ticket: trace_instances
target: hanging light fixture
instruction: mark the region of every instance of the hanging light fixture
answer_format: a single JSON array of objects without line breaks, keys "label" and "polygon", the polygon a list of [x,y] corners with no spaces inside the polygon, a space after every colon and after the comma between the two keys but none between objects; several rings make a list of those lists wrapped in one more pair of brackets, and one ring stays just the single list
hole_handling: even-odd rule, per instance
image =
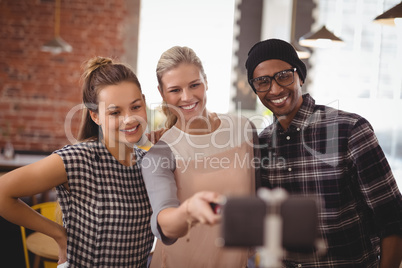
[{"label": "hanging light fixture", "polygon": [[55,7],[55,24],[54,35],[54,39],[53,39],[46,43],[41,47],[41,50],[45,52],[50,52],[53,54],[58,54],[62,52],[70,52],[72,51],[72,47],[60,37],[60,0],[56,0]]},{"label": "hanging light fixture", "polygon": [[341,45],[344,43],[343,40],[338,37],[331,32],[325,27],[327,26],[321,26],[323,27],[316,32],[311,32],[303,36],[299,39],[299,44],[306,47],[315,47],[326,48]]},{"label": "hanging light fixture", "polygon": [[380,15],[376,17],[373,21],[376,23],[393,26],[397,25],[402,25],[402,2]]}]

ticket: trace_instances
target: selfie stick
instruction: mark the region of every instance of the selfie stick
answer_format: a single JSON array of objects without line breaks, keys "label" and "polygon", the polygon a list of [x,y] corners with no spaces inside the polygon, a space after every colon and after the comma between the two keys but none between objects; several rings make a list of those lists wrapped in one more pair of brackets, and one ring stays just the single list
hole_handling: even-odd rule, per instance
[{"label": "selfie stick", "polygon": [[274,268],[281,267],[282,263],[282,259],[284,254],[284,250],[282,246],[282,218],[280,212],[281,203],[287,198],[287,194],[285,190],[278,188],[270,190],[264,188],[260,188],[257,193],[258,197],[265,201],[267,203],[271,204],[268,209],[271,210],[265,215],[264,224],[265,233],[264,236],[264,246],[258,249],[261,257],[261,267],[265,267]]}]

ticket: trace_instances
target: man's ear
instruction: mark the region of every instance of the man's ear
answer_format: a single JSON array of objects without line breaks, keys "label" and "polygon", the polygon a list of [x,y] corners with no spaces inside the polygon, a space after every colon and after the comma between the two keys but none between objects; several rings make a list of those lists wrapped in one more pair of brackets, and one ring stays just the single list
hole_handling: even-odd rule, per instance
[{"label": "man's ear", "polygon": [[99,117],[98,113],[91,111],[89,111],[91,118],[97,125],[100,125],[99,118]]}]

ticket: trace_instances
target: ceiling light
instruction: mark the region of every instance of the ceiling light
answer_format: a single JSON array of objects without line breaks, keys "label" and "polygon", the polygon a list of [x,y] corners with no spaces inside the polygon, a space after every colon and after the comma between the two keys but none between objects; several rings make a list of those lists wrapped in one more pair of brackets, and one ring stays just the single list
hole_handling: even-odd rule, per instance
[{"label": "ceiling light", "polygon": [[54,39],[53,39],[46,43],[41,47],[41,50],[45,52],[50,52],[53,54],[58,54],[62,52],[70,52],[72,51],[72,47],[65,41],[60,37],[60,0],[56,0],[55,7],[55,28],[54,35],[55,33]]},{"label": "ceiling light", "polygon": [[331,32],[324,26],[321,26],[323,27],[316,32],[315,33],[311,32],[303,36],[299,39],[299,44],[306,47],[314,47],[325,48],[337,46],[344,44],[343,40],[338,37]]},{"label": "ceiling light", "polygon": [[394,25],[398,24],[402,24],[402,2],[382,14],[378,16],[374,19],[374,22],[386,25],[396,26]]}]

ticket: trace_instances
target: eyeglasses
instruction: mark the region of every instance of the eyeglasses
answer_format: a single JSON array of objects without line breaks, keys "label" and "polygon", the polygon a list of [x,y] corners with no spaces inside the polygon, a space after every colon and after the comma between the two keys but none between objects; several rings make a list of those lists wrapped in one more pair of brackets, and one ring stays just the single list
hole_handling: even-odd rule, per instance
[{"label": "eyeglasses", "polygon": [[266,92],[270,90],[272,86],[272,80],[274,79],[278,85],[283,86],[287,86],[291,85],[294,81],[294,72],[298,69],[296,68],[292,68],[290,69],[284,70],[276,73],[272,76],[263,76],[255,78],[250,80],[250,84],[251,84],[255,92]]}]

